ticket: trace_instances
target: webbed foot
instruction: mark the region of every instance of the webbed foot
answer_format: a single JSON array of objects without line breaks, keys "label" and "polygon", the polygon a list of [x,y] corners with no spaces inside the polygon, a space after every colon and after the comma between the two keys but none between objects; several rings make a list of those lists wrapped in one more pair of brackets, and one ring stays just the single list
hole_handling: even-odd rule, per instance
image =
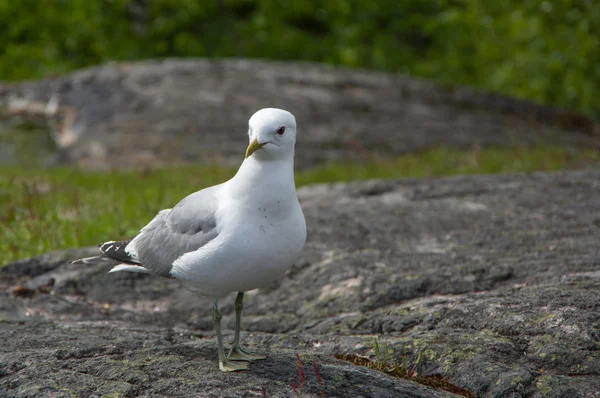
[{"label": "webbed foot", "polygon": [[248,370],[248,363],[244,362],[237,362],[230,360],[227,360],[223,361],[219,361],[219,367],[221,371],[226,372],[239,371],[244,370]]},{"label": "webbed foot", "polygon": [[262,360],[267,357],[251,353],[247,351],[240,347],[233,346],[228,354],[227,358],[232,361],[247,361]]}]

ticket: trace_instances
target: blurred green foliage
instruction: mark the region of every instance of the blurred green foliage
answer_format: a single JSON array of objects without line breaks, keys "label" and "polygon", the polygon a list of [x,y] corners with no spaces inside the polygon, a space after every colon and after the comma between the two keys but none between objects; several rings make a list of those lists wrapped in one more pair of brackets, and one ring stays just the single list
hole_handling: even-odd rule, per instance
[{"label": "blurred green foliage", "polygon": [[596,116],[600,115],[600,102],[595,96],[600,87],[600,0],[377,0],[320,1],[313,0],[0,0],[0,79],[13,80],[44,77],[107,61],[179,56],[261,58],[283,60],[303,60],[408,73],[452,84],[470,85],[576,109]]}]

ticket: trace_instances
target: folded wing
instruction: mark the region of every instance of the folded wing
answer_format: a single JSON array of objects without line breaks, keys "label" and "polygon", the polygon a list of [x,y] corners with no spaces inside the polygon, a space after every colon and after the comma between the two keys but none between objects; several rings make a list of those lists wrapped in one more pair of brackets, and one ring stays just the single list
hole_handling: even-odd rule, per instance
[{"label": "folded wing", "polygon": [[130,240],[117,242],[113,241],[100,245],[101,256],[78,260],[73,263],[93,263],[111,261],[116,261],[121,263],[110,271],[150,272],[165,277],[171,277],[170,273],[173,262],[183,254],[197,250],[213,239],[217,237],[216,219],[215,215],[218,204],[216,194],[221,185],[217,185],[194,193],[186,197],[173,208],[160,211],[150,223],[143,228],[137,236]]}]

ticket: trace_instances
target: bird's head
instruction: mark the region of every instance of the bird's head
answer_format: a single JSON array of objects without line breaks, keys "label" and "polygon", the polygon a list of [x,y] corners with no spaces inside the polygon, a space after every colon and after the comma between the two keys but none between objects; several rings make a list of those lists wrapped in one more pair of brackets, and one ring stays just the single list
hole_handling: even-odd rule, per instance
[{"label": "bird's head", "polygon": [[281,109],[273,108],[266,108],[258,111],[249,119],[249,129],[248,133],[250,142],[246,152],[246,158],[253,156],[264,159],[273,159],[293,155],[296,138],[296,121],[294,116],[289,112]]}]

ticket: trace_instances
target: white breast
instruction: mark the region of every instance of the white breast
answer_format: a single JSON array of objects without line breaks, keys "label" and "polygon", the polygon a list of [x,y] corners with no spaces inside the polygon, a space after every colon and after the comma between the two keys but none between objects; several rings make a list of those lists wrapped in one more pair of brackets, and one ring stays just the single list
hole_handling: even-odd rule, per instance
[{"label": "white breast", "polygon": [[197,251],[184,255],[175,262],[171,274],[185,283],[188,288],[198,293],[215,298],[234,291],[246,291],[262,287],[279,278],[293,265],[304,245],[306,237],[306,227],[303,213],[295,196],[286,199],[274,197],[260,205],[252,206],[241,201],[223,200],[217,216],[218,237]]}]

